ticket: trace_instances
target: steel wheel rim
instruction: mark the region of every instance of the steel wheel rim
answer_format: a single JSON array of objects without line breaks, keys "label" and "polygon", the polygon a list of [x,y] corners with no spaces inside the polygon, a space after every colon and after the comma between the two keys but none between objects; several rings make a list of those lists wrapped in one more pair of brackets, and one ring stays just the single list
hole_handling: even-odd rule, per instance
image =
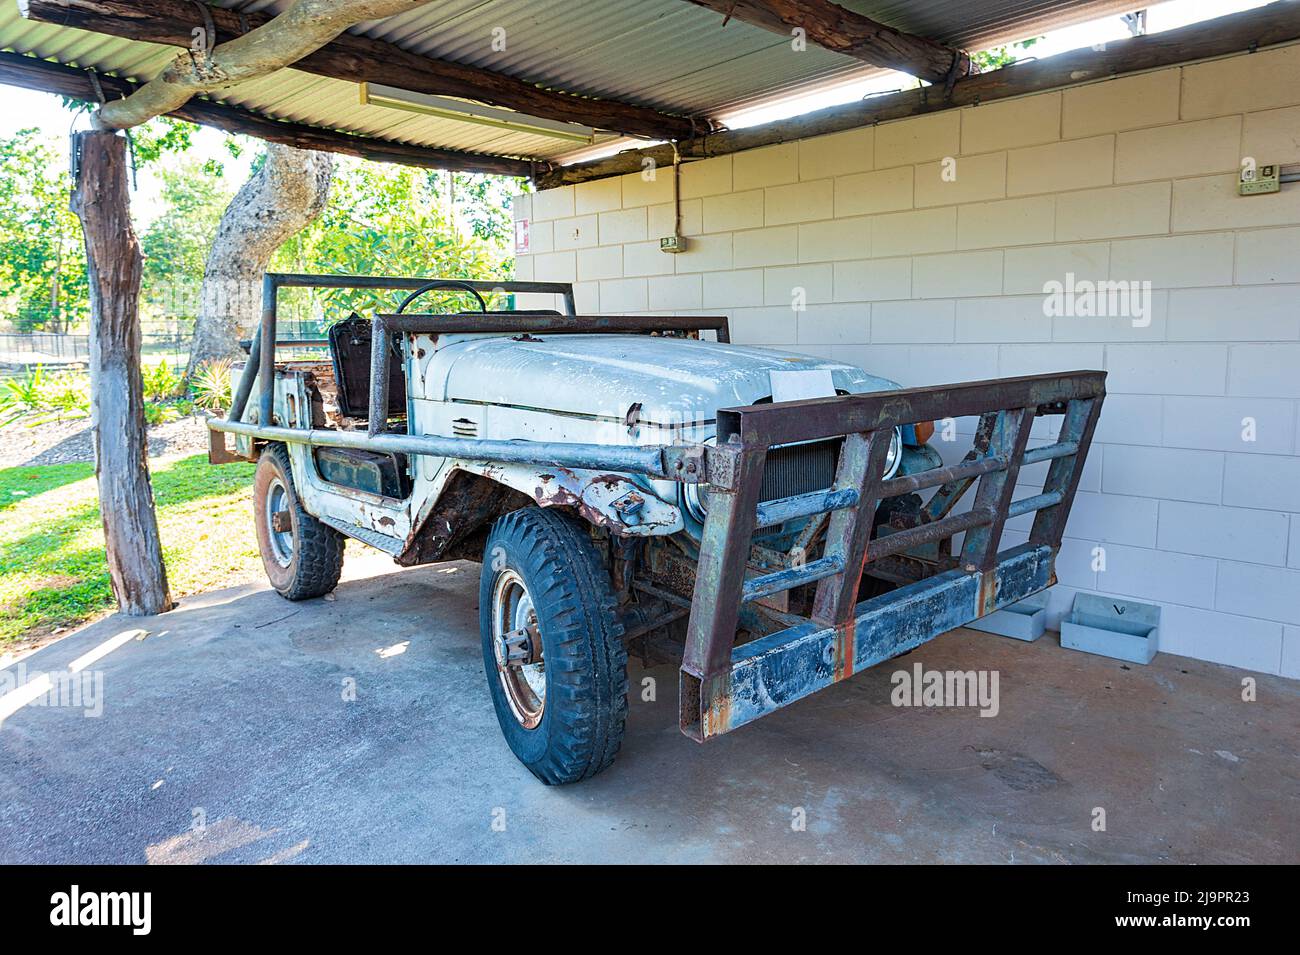
[{"label": "steel wheel rim", "polygon": [[544,714],[546,693],[545,661],[515,667],[507,666],[502,656],[502,638],[506,632],[528,626],[536,626],[536,614],[532,599],[523,580],[515,571],[507,569],[499,573],[493,591],[492,616],[492,645],[499,679],[514,717],[525,729],[532,729],[539,725]]},{"label": "steel wheel rim", "polygon": [[269,484],[266,495],[266,506],[265,523],[272,556],[281,567],[289,567],[293,558],[293,530],[277,531],[274,526],[274,518],[277,513],[288,511],[288,492],[284,483],[279,477],[274,477]]}]

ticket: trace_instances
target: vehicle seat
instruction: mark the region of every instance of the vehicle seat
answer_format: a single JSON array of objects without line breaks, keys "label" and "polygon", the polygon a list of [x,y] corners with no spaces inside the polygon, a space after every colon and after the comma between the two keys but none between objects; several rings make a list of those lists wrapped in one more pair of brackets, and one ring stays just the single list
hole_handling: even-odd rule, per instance
[{"label": "vehicle seat", "polygon": [[[347,417],[369,419],[370,378],[372,323],[353,312],[348,318],[333,325],[328,332],[329,348],[337,385],[339,411]],[[406,384],[403,369],[403,357],[400,343],[395,337],[391,344],[388,367],[389,383],[387,412],[385,418],[405,415],[407,402]]]}]

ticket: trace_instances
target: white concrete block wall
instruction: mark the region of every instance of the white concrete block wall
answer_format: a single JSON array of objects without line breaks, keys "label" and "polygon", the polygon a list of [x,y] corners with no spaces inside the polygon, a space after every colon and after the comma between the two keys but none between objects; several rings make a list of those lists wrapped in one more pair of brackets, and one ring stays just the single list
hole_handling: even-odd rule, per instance
[{"label": "white concrete block wall", "polygon": [[[613,313],[726,313],[736,340],[842,359],[910,385],[1082,368],[1107,369],[1109,395],[1060,558],[1052,609],[1057,620],[1079,589],[1161,603],[1165,651],[1300,679],[1300,185],[1284,185],[1281,194],[1243,198],[1234,193],[1239,162],[1300,163],[1300,44],[936,114],[685,164],[680,173],[680,216],[689,251],[664,255],[656,243],[674,227],[671,174],[629,175],[520,197],[515,215],[530,220],[530,253],[517,258],[519,277],[575,282],[580,308]],[[1043,284],[1065,281],[1067,272],[1080,279],[1151,282],[1149,324],[1136,328],[1130,318],[1046,317]],[[1026,494],[1044,475],[1038,466],[1021,473]],[[1023,540],[1028,521],[1011,522],[1006,539]],[[1092,567],[1096,547],[1105,548],[1105,570]],[[1033,441],[1050,441],[1040,422]],[[955,460],[965,448],[940,447]]]}]

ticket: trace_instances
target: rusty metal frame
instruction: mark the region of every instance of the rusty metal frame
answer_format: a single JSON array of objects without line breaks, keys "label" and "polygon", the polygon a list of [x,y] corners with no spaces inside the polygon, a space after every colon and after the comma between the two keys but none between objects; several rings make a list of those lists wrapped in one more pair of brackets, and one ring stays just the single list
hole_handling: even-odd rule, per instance
[{"label": "rusty metal frame", "polygon": [[224,432],[209,429],[208,434],[208,463],[214,465],[233,463],[248,460],[236,450],[232,450],[227,446]]},{"label": "rusty metal frame", "polygon": [[[698,741],[720,735],[871,665],[1052,585],[1054,563],[1104,396],[1104,371],[1077,371],[719,410],[717,444],[706,450],[710,505],[702,536],[696,586],[681,669],[681,730]],[[885,450],[894,427],[957,416],[981,416],[974,451],[959,465],[883,480]],[[766,455],[772,446],[843,436],[835,484],[823,494],[770,502],[758,501]],[[755,530],[771,513],[831,513],[826,544],[819,558],[757,578],[744,576]],[[924,544],[949,539],[965,532],[960,566],[863,603],[854,603],[865,566]],[[741,604],[804,584],[816,584],[811,617],[805,622],[736,647]],[[919,525],[870,540],[875,509],[882,498],[938,486],[942,504]],[[1012,500],[1021,466],[1051,461],[1041,495]],[[1036,511],[1029,543],[1001,552],[997,549],[1007,519]],[[1027,449],[1034,416],[1063,414],[1059,440],[1045,447]],[[950,511],[963,492],[978,481],[973,508],[959,515]]]},{"label": "rusty metal frame", "polygon": [[701,317],[672,316],[568,315],[531,312],[463,312],[452,314],[378,314],[374,321],[377,327],[381,325],[388,331],[406,334],[451,334],[474,333],[519,334],[601,334],[611,333],[646,334],[661,332],[691,332],[710,330],[717,332],[719,342],[729,342],[729,323],[726,316]]},{"label": "rusty metal frame", "polygon": [[[241,420],[254,384],[259,380],[264,383],[260,396],[258,421],[265,425],[273,425],[275,347],[264,348],[263,343],[277,343],[278,295],[280,288],[320,288],[413,290],[439,280],[431,277],[405,277],[362,275],[322,275],[267,272],[263,278],[261,319],[251,342],[248,361],[234,394],[228,420],[236,422]],[[577,312],[571,283],[458,280],[458,284],[482,292],[494,292],[555,294],[563,297],[566,314],[572,315]]]},{"label": "rusty metal frame", "polygon": [[[393,332],[443,334],[466,333],[630,333],[715,331],[719,342],[730,342],[727,317],[578,316],[572,282],[454,280],[454,285],[476,291],[560,295],[564,301],[564,314],[512,313],[464,313],[455,315],[381,314],[374,321],[371,363],[372,407],[387,407],[387,349]],[[320,288],[413,290],[445,280],[428,277],[349,275],[322,275],[266,272],[263,279],[261,320],[249,346],[249,357],[233,396],[225,424],[240,424],[255,383],[262,382],[257,420],[264,427],[274,426],[275,346],[298,343],[277,339],[278,295],[280,288]],[[382,431],[384,422],[371,415],[368,432],[373,437]],[[377,390],[382,403],[373,402]],[[264,349],[265,342],[275,343]]]}]

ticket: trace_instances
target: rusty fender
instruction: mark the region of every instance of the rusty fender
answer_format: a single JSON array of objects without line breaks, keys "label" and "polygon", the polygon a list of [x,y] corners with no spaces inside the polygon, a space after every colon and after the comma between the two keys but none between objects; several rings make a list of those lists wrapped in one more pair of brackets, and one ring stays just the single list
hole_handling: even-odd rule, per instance
[{"label": "rusty fender", "polygon": [[679,507],[662,500],[622,475],[593,470],[547,467],[493,462],[477,466],[466,462],[458,465],[526,494],[540,506],[573,506],[584,519],[619,536],[646,536],[669,535],[683,530],[683,519]]}]

